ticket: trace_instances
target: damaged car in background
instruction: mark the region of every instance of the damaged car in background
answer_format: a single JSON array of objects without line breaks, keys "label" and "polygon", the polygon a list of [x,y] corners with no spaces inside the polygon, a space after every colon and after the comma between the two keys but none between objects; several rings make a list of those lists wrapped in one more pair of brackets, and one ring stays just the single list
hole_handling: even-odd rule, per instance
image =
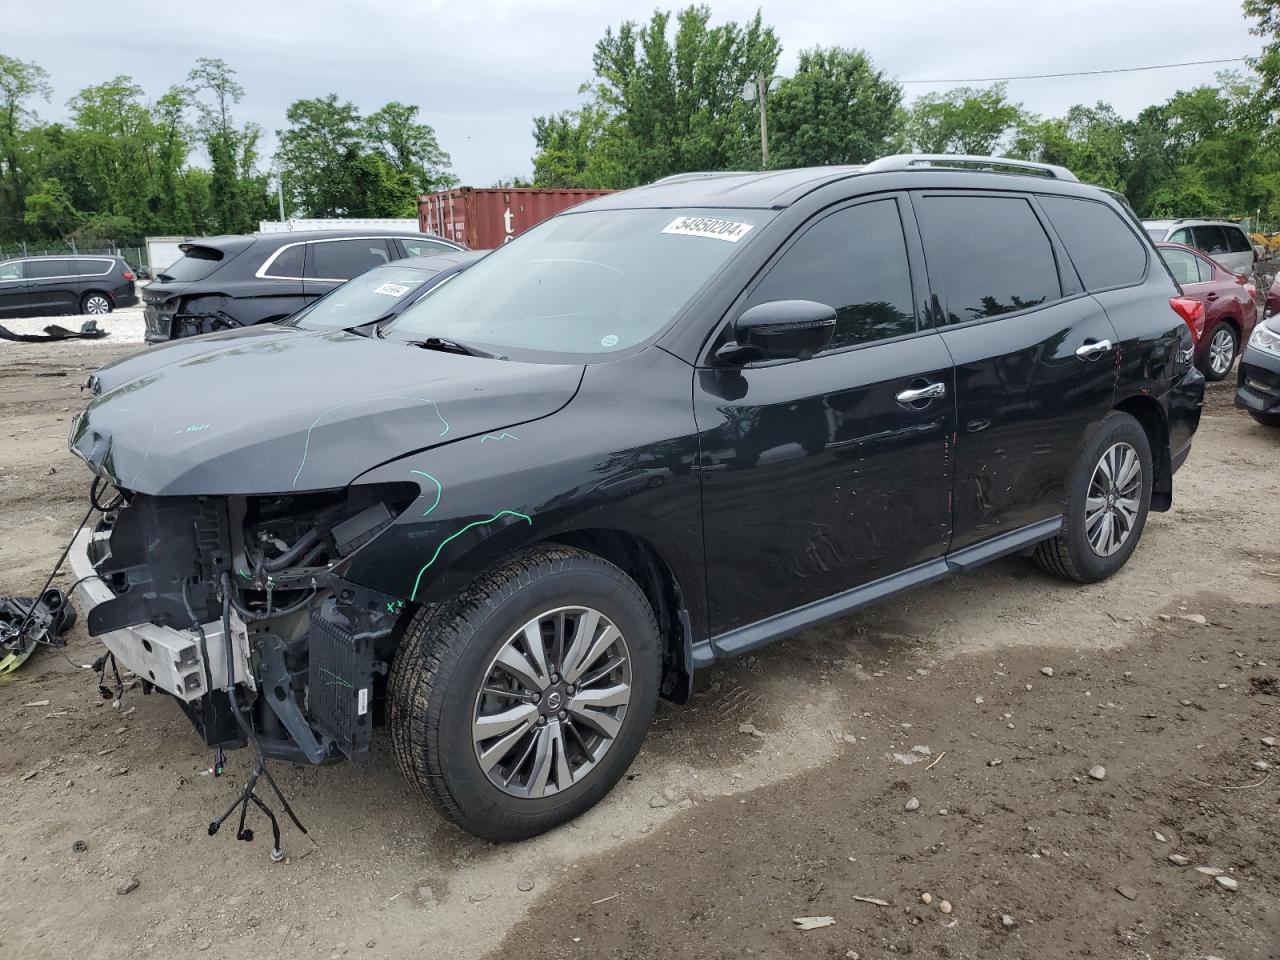
[{"label": "damaged car in background", "polygon": [[271,324],[189,338],[114,363],[90,377],[91,403],[74,421],[70,447],[117,496],[73,541],[70,555],[89,632],[148,687],[172,696],[213,750],[250,746],[258,766],[229,810],[246,811],[270,759],[319,764],[362,756],[381,725],[407,781],[461,827],[497,841],[529,837],[569,820],[605,797],[636,757],[659,697],[687,701],[696,670],[909,589],[1017,552],[1070,580],[1096,582],[1120,570],[1137,547],[1149,509],[1166,510],[1199,419],[1205,379],[1193,368],[1190,325],[1201,305],[1184,299],[1140,227],[1118,202],[1058,168],[998,159],[894,157],[864,167],[686,176],[594,200],[548,220],[439,285],[395,318],[367,330]]}]

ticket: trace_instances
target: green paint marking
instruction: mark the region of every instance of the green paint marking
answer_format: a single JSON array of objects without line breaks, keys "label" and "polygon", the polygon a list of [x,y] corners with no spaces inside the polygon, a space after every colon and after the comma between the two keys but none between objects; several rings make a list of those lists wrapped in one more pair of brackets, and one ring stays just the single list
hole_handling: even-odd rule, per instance
[{"label": "green paint marking", "polygon": [[404,601],[400,599],[396,599],[388,602],[386,606],[387,613],[396,614],[403,610],[404,606]]},{"label": "green paint marking", "polygon": [[502,510],[489,518],[472,522],[445,539],[439,544],[430,560],[421,568],[417,576],[411,596],[411,600],[415,600],[423,576],[426,572],[439,558],[443,550],[449,543],[476,527],[492,523],[505,516],[514,517],[531,525],[532,521],[530,517],[517,511],[509,510]]},{"label": "green paint marking", "polygon": [[439,480],[430,474],[419,470],[411,470],[410,473],[424,477],[432,481],[436,486],[436,495],[435,500],[431,506],[421,516],[425,517],[432,513],[438,506],[442,497],[443,487]]},{"label": "green paint marking", "polygon": [[341,677],[325,668],[321,667],[320,672],[334,679],[326,680],[325,685],[339,685],[344,686],[350,689],[354,689],[351,684]]},{"label": "green paint marking", "polygon": [[516,435],[504,432],[500,435],[486,434],[481,439],[481,443],[491,440],[501,440],[505,439],[516,440],[520,440]]}]

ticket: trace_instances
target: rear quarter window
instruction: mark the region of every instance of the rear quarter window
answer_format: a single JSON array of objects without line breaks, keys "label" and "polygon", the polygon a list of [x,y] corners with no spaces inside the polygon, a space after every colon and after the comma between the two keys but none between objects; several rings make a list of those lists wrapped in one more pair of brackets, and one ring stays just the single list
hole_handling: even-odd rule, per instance
[{"label": "rear quarter window", "polygon": [[196,281],[206,278],[219,268],[225,258],[222,251],[209,247],[192,245],[187,249],[182,257],[157,274],[158,280],[187,281]]},{"label": "rear quarter window", "polygon": [[1049,219],[1064,244],[1085,288],[1090,291],[1134,284],[1142,280],[1146,272],[1147,258],[1145,246],[1114,210],[1104,203],[1086,199],[1041,195],[1039,200]]},{"label": "rear quarter window", "polygon": [[1232,227],[1223,227],[1226,237],[1229,250],[1233,253],[1243,253],[1252,252],[1252,246],[1242,229]]}]

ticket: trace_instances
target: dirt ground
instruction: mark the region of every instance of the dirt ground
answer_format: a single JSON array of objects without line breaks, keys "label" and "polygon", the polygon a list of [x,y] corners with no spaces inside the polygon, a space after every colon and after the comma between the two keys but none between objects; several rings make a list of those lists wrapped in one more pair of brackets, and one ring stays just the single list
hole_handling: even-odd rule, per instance
[{"label": "dirt ground", "polygon": [[[364,762],[315,770],[277,764],[277,776],[317,844],[286,827],[286,862],[271,863],[265,822],[251,845],[205,827],[232,800],[248,762],[233,754],[225,779],[203,775],[211,760],[172,701],[131,691],[114,711],[85,669],[96,648],[77,625],[66,654],[41,650],[0,691],[0,956],[380,958],[897,958],[1280,958],[1280,749],[1261,740],[1280,736],[1280,508],[1280,431],[1266,430],[1230,406],[1230,384],[1213,386],[1191,460],[1177,477],[1174,511],[1152,516],[1132,563],[1110,582],[1083,588],[1054,581],[1017,558],[933,586],[706,673],[691,707],[663,706],[632,773],[604,803],[574,824],[522,845],[495,846],[460,833],[409,796],[382,741]],[[34,590],[85,509],[86,471],[64,449],[84,374],[123,350],[100,344],[61,344],[5,353],[0,369],[0,594]],[[804,933],[793,919],[830,916],[833,924]],[[1234,893],[1196,866],[1224,870]]]}]

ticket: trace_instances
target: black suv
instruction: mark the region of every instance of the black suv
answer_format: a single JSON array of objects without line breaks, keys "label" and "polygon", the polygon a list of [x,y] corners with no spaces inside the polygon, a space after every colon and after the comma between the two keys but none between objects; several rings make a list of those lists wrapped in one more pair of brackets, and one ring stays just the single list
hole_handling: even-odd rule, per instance
[{"label": "black suv", "polygon": [[1166,510],[1199,420],[1205,380],[1193,366],[1191,329],[1171,303],[1180,292],[1140,226],[1121,202],[1060,169],[999,159],[891,157],[867,166],[681,176],[591,201],[546,221],[439,286],[372,335],[281,326],[224,332],[122,360],[95,373],[70,446],[123,500],[70,550],[89,629],[129,668],[178,700],[210,745],[254,745],[256,755],[319,763],[364,753],[384,708],[393,751],[408,781],[466,829],[493,839],[526,838],[567,820],[603,798],[634,759],[660,696],[684,702],[695,671],[928,582],[1019,552],[1069,580],[1095,582],[1120,570],[1138,545],[1149,509]]},{"label": "black suv", "polygon": [[117,308],[135,305],[138,301],[135,289],[136,273],[122,257],[111,255],[71,255],[27,257],[0,262],[0,316],[25,316],[47,314],[106,314]]},{"label": "black suv", "polygon": [[208,237],[179,244],[183,257],[157,273],[143,295],[146,342],[153,343],[221,330],[275,321],[292,314],[340,284],[372,268],[403,258],[462,250],[459,245],[439,237],[422,234],[398,234],[367,230],[316,231]]}]

